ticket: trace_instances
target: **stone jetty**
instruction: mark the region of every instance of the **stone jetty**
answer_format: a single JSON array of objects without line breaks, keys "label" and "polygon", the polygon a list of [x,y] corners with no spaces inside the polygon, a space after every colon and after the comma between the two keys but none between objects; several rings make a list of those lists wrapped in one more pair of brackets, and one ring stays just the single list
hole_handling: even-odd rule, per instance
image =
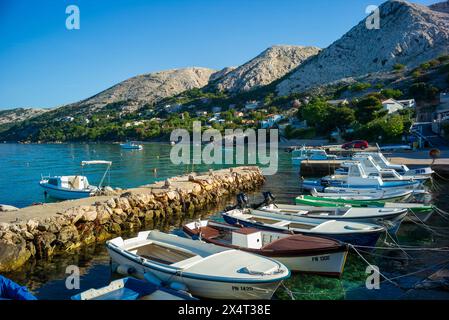
[{"label": "stone jetty", "polygon": [[71,201],[33,206],[14,211],[0,212],[0,272],[8,272],[18,269],[31,259],[47,259],[54,255],[66,253],[87,245],[101,242],[131,230],[139,230],[152,221],[173,216],[182,216],[191,217],[196,213],[210,206],[217,205],[222,198],[231,196],[239,192],[256,190],[264,183],[265,179],[259,167],[238,167],[215,171],[211,171],[205,174],[192,174],[184,176],[174,177],[163,181],[133,189],[117,191],[109,191],[106,195]]}]

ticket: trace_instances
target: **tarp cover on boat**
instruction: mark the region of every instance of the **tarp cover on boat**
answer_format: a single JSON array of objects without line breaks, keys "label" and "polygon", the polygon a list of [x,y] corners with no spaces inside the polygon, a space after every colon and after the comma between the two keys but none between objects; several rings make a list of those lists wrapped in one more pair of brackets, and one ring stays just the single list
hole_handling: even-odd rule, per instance
[{"label": "tarp cover on boat", "polygon": [[4,299],[13,300],[37,300],[27,289],[26,287],[21,286],[14,282],[0,275],[0,300]]}]

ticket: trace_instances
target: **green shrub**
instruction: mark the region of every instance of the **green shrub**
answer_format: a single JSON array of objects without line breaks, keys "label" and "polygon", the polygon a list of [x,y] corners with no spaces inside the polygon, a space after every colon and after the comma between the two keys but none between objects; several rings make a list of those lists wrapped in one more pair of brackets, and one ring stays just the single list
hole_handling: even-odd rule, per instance
[{"label": "green shrub", "polygon": [[401,71],[405,69],[405,65],[398,63],[393,66],[393,70],[397,71]]},{"label": "green shrub", "polygon": [[310,128],[294,129],[290,126],[287,126],[285,130],[285,136],[289,139],[311,139],[316,137],[316,132],[315,128]]},{"label": "green shrub", "polygon": [[387,98],[391,98],[396,99],[402,96],[403,94],[403,92],[401,90],[388,88],[381,91],[381,95],[382,95]]},{"label": "green shrub", "polygon": [[351,85],[349,89],[354,92],[358,92],[363,91],[367,89],[371,88],[371,84],[369,83],[356,83],[352,85]]}]

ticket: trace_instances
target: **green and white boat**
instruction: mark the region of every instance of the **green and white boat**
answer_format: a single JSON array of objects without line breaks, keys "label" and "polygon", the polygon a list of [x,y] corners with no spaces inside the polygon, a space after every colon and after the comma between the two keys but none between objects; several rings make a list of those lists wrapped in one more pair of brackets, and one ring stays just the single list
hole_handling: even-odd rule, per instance
[{"label": "green and white boat", "polygon": [[330,198],[302,195],[295,199],[296,204],[301,205],[320,207],[343,207],[366,208],[399,208],[408,209],[411,214],[411,220],[420,220],[424,221],[428,220],[433,212],[434,208],[432,205],[429,205],[417,203],[384,202],[383,201],[363,200],[336,198]]}]

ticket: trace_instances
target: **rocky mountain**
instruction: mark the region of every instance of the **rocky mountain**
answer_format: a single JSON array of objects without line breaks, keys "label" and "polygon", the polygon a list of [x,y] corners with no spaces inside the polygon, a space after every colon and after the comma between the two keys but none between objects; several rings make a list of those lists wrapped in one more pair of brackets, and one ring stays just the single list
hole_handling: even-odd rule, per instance
[{"label": "rocky mountain", "polygon": [[341,38],[315,56],[298,67],[277,86],[277,92],[281,95],[297,92],[302,92],[328,84],[345,81],[370,74],[392,71],[394,64],[403,64],[409,68],[413,68],[424,62],[449,53],[449,15],[445,13],[436,11],[424,6],[413,4],[403,0],[390,0],[380,6],[380,29],[367,29],[365,18]]},{"label": "rocky mountain", "polygon": [[15,108],[17,109],[1,110],[0,111],[0,125],[3,125],[16,122],[24,121],[40,115],[46,112],[50,111],[50,109],[44,109],[22,108]]},{"label": "rocky mountain", "polygon": [[146,104],[150,104],[155,103],[165,98],[174,96],[186,90],[203,87],[208,84],[210,77],[217,71],[205,68],[191,67],[193,68],[176,69],[141,75],[126,80],[92,97],[69,106],[74,112],[77,109],[84,110],[88,108],[90,112],[95,112],[111,104],[119,104],[121,109],[129,112],[134,111]]},{"label": "rocky mountain", "polygon": [[442,2],[434,4],[429,6],[429,8],[435,11],[437,11],[445,13],[449,13],[449,1],[445,1],[447,2]]},{"label": "rocky mountain", "polygon": [[246,92],[271,83],[276,80],[281,78],[286,74],[306,60],[310,57],[315,55],[321,50],[315,47],[293,46],[282,45],[284,46],[272,46],[253,59],[237,68],[231,70],[227,70],[221,77],[215,78],[216,81],[211,85],[220,91],[224,91],[232,93]]}]

